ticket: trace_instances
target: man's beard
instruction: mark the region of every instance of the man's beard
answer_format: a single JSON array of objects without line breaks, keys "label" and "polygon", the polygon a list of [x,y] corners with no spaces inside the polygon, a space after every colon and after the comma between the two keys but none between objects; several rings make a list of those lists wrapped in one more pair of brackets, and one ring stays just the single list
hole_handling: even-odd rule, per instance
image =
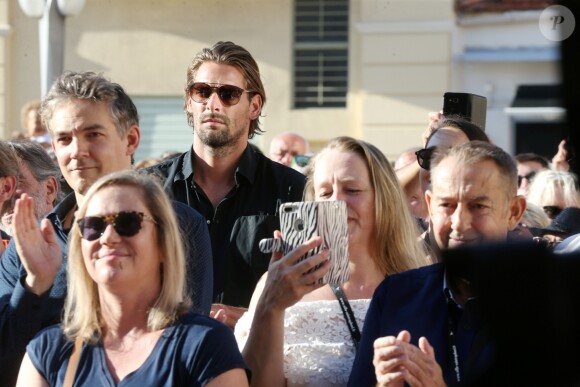
[{"label": "man's beard", "polygon": [[[44,194],[28,194],[33,200],[34,208],[34,212],[35,218],[39,220],[45,217],[50,211]],[[9,235],[13,235],[14,208],[14,205],[17,198],[15,194],[12,199],[6,202],[3,207],[7,208],[1,212],[3,217],[7,213],[11,213],[13,218],[9,219],[2,219],[2,227]]]},{"label": "man's beard", "polygon": [[227,147],[231,146],[234,142],[232,137],[228,131],[225,129],[217,131],[207,130],[198,130],[197,133],[199,138],[203,144],[209,147],[214,149],[218,149]]},{"label": "man's beard", "polygon": [[[231,123],[227,117],[219,115],[214,117],[221,119],[224,123],[221,129],[194,129],[194,130],[202,143],[215,151],[222,152],[226,152],[236,144],[246,133],[242,130],[232,130]],[[201,116],[199,127],[201,127],[201,121],[210,117],[211,116]],[[212,119],[215,115],[211,115]]]}]

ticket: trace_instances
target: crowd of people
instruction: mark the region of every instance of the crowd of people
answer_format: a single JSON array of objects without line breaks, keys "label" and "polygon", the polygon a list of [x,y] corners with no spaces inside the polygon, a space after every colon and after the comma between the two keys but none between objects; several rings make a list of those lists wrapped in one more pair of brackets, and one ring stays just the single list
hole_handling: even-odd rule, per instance
[{"label": "crowd of people", "polygon": [[[65,72],[56,80],[42,101],[23,108],[23,124],[32,126],[25,138],[0,141],[0,206],[3,224],[0,266],[0,386],[144,385],[279,386],[470,385],[492,368],[496,348],[482,312],[477,290],[464,272],[451,269],[445,254],[471,246],[526,241],[540,248],[575,250],[580,230],[580,190],[577,176],[571,170],[563,141],[551,161],[537,154],[511,155],[491,142],[484,130],[463,117],[430,113],[427,128],[417,147],[404,151],[394,164],[372,143],[350,137],[336,137],[315,153],[300,134],[285,131],[272,139],[268,158],[249,140],[263,132],[260,119],[267,96],[256,61],[246,49],[231,42],[220,42],[197,53],[185,71],[184,106],[187,124],[194,130],[191,147],[136,164],[134,156],[141,139],[138,111],[123,87],[94,72]],[[258,245],[265,238],[281,239],[280,204],[301,201],[345,201],[347,209],[348,279],[341,283],[320,283],[332,265],[327,248],[305,258],[305,254],[321,245],[323,236],[313,236],[287,253],[264,254]]]}]

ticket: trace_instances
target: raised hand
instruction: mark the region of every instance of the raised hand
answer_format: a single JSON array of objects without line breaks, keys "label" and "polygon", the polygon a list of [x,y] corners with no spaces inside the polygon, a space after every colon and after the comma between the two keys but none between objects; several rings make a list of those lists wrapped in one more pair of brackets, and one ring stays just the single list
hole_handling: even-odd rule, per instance
[{"label": "raised hand", "polygon": [[34,206],[33,199],[26,194],[22,194],[21,198],[16,200],[13,221],[14,237],[18,254],[27,273],[25,284],[30,291],[38,295],[42,294],[50,289],[56,276],[60,269],[62,264],[62,252],[53,228],[48,219],[43,219],[39,228],[34,212]]},{"label": "raised hand", "polygon": [[552,159],[552,169],[559,171],[566,171],[566,172],[570,170],[570,166],[568,162],[568,157],[569,159],[568,153],[566,149],[566,140],[563,140],[559,143],[557,152]]},{"label": "raised hand", "polygon": [[438,125],[440,120],[444,117],[442,113],[443,112],[429,112],[428,115],[429,123],[427,127],[423,133],[422,134],[422,139],[423,147],[426,147],[428,139],[432,133]]}]

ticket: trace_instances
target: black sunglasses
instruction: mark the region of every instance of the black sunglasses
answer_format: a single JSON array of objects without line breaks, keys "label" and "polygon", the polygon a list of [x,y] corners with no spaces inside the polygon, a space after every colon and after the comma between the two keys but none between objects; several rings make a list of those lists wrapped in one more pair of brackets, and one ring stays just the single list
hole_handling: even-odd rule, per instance
[{"label": "black sunglasses", "polygon": [[242,95],[245,92],[251,93],[251,91],[245,90],[236,86],[230,85],[211,84],[200,82],[196,82],[191,86],[190,91],[191,96],[194,101],[200,103],[206,103],[214,92],[217,94],[222,103],[226,106],[231,106],[235,105],[239,102]]},{"label": "black sunglasses", "polygon": [[563,209],[557,206],[543,206],[543,209],[547,216],[551,219],[553,219],[557,217],[563,210]]},{"label": "black sunglasses", "polygon": [[523,179],[527,179],[529,183],[532,179],[533,179],[537,172],[533,171],[535,172],[531,172],[527,175],[521,176],[523,175],[518,175],[518,187],[521,186]]},{"label": "black sunglasses", "polygon": [[422,169],[429,170],[430,170],[430,165],[431,159],[436,149],[437,148],[433,146],[433,147],[424,148],[417,151],[415,153],[417,157],[417,161],[419,165]]},{"label": "black sunglasses", "polygon": [[122,211],[117,213],[104,216],[87,216],[77,221],[80,232],[82,238],[89,241],[93,241],[101,237],[110,223],[114,228],[117,234],[124,237],[130,237],[136,235],[141,228],[143,220],[148,220],[154,223],[156,223],[152,217],[141,212],[131,211]]}]

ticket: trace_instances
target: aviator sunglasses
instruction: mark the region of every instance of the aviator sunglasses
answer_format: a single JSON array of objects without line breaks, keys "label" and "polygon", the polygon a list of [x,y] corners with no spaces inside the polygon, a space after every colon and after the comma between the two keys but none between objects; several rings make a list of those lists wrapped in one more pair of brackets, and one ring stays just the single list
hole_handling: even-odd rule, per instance
[{"label": "aviator sunglasses", "polygon": [[206,103],[214,92],[217,94],[222,103],[226,106],[231,106],[235,105],[239,102],[241,97],[244,92],[252,93],[252,91],[242,89],[236,86],[230,85],[211,84],[200,82],[196,82],[191,86],[190,93],[193,100],[198,103]]},{"label": "aviator sunglasses", "polygon": [[429,170],[430,170],[430,165],[431,159],[436,149],[437,148],[433,146],[433,147],[424,148],[417,151],[415,153],[417,157],[417,161],[419,165],[422,169]]},{"label": "aviator sunglasses", "polygon": [[131,237],[137,234],[141,228],[143,220],[147,220],[156,223],[152,217],[141,212],[131,211],[122,211],[117,213],[104,216],[87,216],[77,221],[82,239],[93,241],[101,237],[109,224],[113,226],[117,234],[124,237]]}]

